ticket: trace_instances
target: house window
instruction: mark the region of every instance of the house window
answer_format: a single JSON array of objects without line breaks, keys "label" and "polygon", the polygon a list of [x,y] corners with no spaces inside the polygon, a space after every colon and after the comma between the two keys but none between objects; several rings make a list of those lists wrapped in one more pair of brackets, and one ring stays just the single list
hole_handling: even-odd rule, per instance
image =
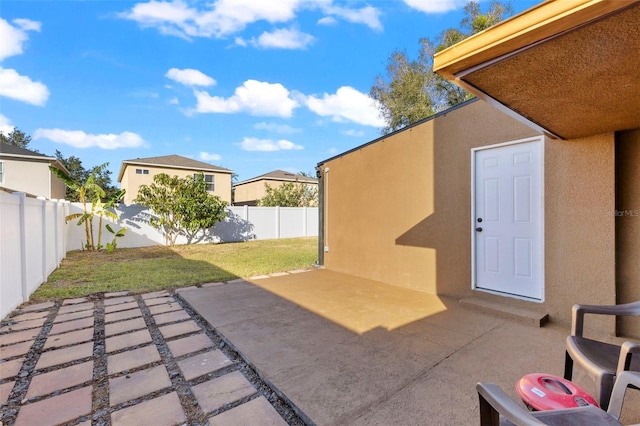
[{"label": "house window", "polygon": [[0,183],[3,183],[4,181],[4,166],[2,161],[0,161]]},{"label": "house window", "polygon": [[140,174],[147,175],[149,174],[149,170],[147,169],[136,169],[136,174]]},{"label": "house window", "polygon": [[[206,187],[206,190],[210,192],[214,192],[215,190],[215,176],[211,174],[203,174]],[[195,180],[198,175],[199,174],[194,174],[194,178]]]}]

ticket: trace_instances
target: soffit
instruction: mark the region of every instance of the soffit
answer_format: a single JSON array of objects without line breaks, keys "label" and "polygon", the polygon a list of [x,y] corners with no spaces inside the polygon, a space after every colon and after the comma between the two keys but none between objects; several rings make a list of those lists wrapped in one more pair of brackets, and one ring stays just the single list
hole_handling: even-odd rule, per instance
[{"label": "soffit", "polygon": [[[545,38],[538,40],[529,37],[527,46],[512,45],[513,50],[505,52],[505,45],[495,44],[488,50],[497,49],[492,56],[487,49],[478,48],[478,56],[474,59],[472,54],[461,55],[459,62],[451,59],[451,51],[447,55],[448,64],[436,61],[434,69],[481,97],[497,103],[551,134],[570,139],[613,131],[640,128],[640,2],[620,2],[596,2],[604,15],[586,22],[580,20],[594,17],[581,9],[582,18],[573,17],[571,30],[559,28],[557,22],[546,32],[537,29]],[[526,12],[516,17],[521,26],[527,16]],[[617,5],[619,10],[602,10],[602,3],[610,7]],[[479,35],[475,42],[478,47],[483,35],[488,34],[490,30]]]}]

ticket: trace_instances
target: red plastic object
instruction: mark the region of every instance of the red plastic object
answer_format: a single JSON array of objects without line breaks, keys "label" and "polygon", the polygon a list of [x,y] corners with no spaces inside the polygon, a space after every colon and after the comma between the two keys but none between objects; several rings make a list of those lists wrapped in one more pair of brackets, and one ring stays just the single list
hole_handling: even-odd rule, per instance
[{"label": "red plastic object", "polygon": [[529,409],[541,411],[577,407],[589,405],[599,406],[595,399],[584,390],[573,383],[563,378],[547,374],[534,373],[525,376],[516,383],[516,390],[522,400]]}]

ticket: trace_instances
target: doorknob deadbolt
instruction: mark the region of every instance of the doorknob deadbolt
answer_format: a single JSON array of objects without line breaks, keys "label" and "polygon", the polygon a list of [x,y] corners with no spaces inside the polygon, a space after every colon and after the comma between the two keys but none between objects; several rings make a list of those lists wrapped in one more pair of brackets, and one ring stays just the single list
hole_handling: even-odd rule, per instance
[{"label": "doorknob deadbolt", "polygon": [[477,222],[481,223],[483,220],[482,218],[477,218]]},{"label": "doorknob deadbolt", "polygon": [[478,232],[482,232],[483,229],[480,227],[478,227],[474,229]]}]

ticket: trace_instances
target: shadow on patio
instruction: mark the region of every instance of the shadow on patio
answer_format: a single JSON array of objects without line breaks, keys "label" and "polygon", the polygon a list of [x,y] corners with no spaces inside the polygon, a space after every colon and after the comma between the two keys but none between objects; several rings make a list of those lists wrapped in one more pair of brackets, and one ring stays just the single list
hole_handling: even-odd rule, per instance
[{"label": "shadow on patio", "polygon": [[[537,328],[512,322],[460,307],[457,300],[431,296],[326,270],[315,271],[241,282],[202,289],[187,289],[179,291],[180,296],[222,334],[256,368],[258,372],[314,422],[321,425],[358,425],[421,424],[472,425],[480,423],[475,385],[479,380],[497,383],[515,400],[514,383],[525,374],[539,372],[561,375],[564,357],[564,341],[569,329],[553,325]],[[632,392],[632,401],[623,411],[625,420],[640,421],[639,392]],[[593,383],[579,371],[573,379],[589,392],[593,392]]]}]

